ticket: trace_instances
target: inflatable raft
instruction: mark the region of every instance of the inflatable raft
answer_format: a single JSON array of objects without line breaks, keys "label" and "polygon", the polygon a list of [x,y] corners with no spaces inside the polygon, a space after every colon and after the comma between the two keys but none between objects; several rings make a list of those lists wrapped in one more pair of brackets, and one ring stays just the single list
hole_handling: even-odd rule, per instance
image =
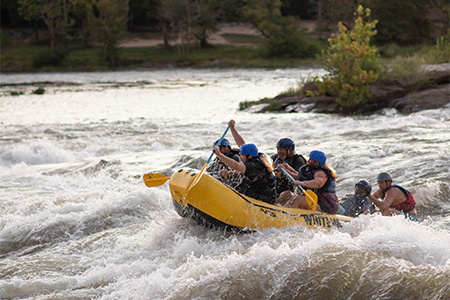
[{"label": "inflatable raft", "polygon": [[324,228],[341,227],[343,222],[350,222],[353,218],[340,215],[332,215],[320,212],[308,210],[287,208],[279,205],[273,205],[248,197],[225,185],[207,173],[203,173],[197,183],[190,187],[200,172],[191,170],[182,169],[171,176],[169,184],[175,209],[180,216],[194,219],[197,223],[208,227],[219,228],[236,231],[249,231],[267,228],[277,228],[301,225],[310,228]]}]

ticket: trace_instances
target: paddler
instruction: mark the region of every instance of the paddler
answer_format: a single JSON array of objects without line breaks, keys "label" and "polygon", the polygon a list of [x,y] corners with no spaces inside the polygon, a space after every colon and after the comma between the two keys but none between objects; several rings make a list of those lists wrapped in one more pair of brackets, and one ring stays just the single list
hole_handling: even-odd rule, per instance
[{"label": "paddler", "polygon": [[[318,210],[332,214],[336,214],[339,207],[339,202],[336,193],[336,189],[335,176],[333,174],[326,165],[326,156],[324,152],[316,150],[310,152],[308,161],[306,165],[302,166],[298,172],[291,168],[287,164],[283,164],[287,170],[294,179],[296,174],[299,178],[294,183],[295,186],[300,185],[304,188],[312,190],[318,195],[318,201],[317,210]],[[306,209],[311,211],[311,209],[304,195],[299,195],[295,194],[290,191],[284,191],[279,197],[277,201],[280,204],[286,207]]]},{"label": "paddler", "polygon": [[[224,155],[220,152],[220,148],[216,145],[213,149],[220,160],[222,162],[233,170],[229,171],[223,168],[220,173],[224,178],[233,177],[243,174],[241,181],[234,188],[239,192],[247,196],[272,204],[275,202],[275,187],[274,189],[275,178],[272,172],[273,170],[273,163],[269,156],[259,153],[257,146],[254,144],[246,144],[244,140],[236,130],[234,120],[230,120],[229,123],[231,132],[236,143],[239,147],[240,163]],[[269,164],[267,161],[269,159]]]},{"label": "paddler", "polygon": [[412,194],[405,188],[399,185],[393,183],[392,176],[386,172],[381,172],[377,177],[378,185],[379,189],[368,196],[369,200],[376,206],[378,207],[383,216],[387,216],[402,215],[414,221],[418,221],[417,211],[415,210],[416,203]]},{"label": "paddler", "polygon": [[276,192],[279,196],[282,192],[287,190],[294,191],[294,186],[291,181],[277,166],[283,166],[283,164],[287,164],[295,170],[299,170],[302,166],[306,164],[306,159],[301,155],[295,153],[295,144],[293,140],[289,138],[283,138],[278,141],[276,145],[277,153],[271,157],[274,163],[275,172],[274,173],[277,179],[276,186]]},{"label": "paddler", "polygon": [[[213,147],[218,145],[220,153],[236,161],[239,161],[239,150],[230,148],[232,147],[228,139],[224,138],[222,140],[219,145],[219,140],[216,140],[213,145]],[[218,157],[216,155],[216,157],[212,163],[210,164],[206,170],[208,172],[219,172],[223,169],[225,168],[225,169],[229,170],[229,167],[222,163]]]}]

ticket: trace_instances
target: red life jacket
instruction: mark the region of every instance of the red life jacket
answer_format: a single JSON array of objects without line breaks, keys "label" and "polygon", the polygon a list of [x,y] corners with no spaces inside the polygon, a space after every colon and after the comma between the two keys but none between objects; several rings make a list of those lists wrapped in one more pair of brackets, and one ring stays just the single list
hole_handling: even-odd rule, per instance
[{"label": "red life jacket", "polygon": [[407,213],[414,209],[416,205],[416,203],[414,199],[413,194],[411,193],[405,188],[399,185],[395,184],[394,184],[389,187],[386,190],[390,189],[392,187],[396,187],[403,191],[405,194],[407,198],[406,200],[399,204],[395,206],[392,207],[405,213]]}]

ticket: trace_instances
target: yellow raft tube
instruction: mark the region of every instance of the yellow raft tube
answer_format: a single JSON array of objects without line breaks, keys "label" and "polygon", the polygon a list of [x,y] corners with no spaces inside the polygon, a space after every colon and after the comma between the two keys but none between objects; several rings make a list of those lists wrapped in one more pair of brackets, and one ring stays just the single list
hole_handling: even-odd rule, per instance
[{"label": "yellow raft tube", "polygon": [[246,196],[223,184],[205,172],[197,183],[189,190],[192,183],[198,175],[197,171],[182,169],[172,175],[169,184],[175,209],[180,216],[192,218],[198,223],[207,227],[220,228],[235,231],[249,231],[267,228],[277,228],[301,225],[310,228],[324,228],[341,227],[343,222],[350,222],[353,218],[340,215],[335,215],[309,210],[288,208],[278,205],[272,205]]}]

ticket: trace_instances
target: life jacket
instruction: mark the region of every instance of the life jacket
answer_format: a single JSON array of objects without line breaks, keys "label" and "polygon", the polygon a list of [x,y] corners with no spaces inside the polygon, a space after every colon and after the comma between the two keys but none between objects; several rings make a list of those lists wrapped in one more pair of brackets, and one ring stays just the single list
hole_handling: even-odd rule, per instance
[{"label": "life jacket", "polygon": [[313,180],[315,172],[320,169],[324,171],[327,175],[327,180],[323,187],[322,187],[318,189],[312,189],[313,191],[323,193],[336,193],[336,182],[330,171],[324,166],[323,165],[319,166],[311,165],[306,164],[300,168],[298,180],[301,181],[306,181]]},{"label": "life jacket", "polygon": [[263,153],[259,153],[258,155],[260,160],[264,165],[267,169],[269,173],[272,173],[274,170],[274,163],[271,157]]},{"label": "life jacket", "polygon": [[[263,201],[269,203],[273,204],[275,201],[275,185],[276,179],[273,173],[268,171],[274,166],[271,164],[268,168],[261,158],[261,153],[256,156],[257,157],[252,157],[248,162],[255,162],[263,166],[262,171],[252,178],[245,176],[236,188],[240,192],[246,195]],[[263,158],[265,161],[267,160]]]},{"label": "life jacket", "polygon": [[280,160],[278,157],[277,153],[276,155],[272,156],[275,158],[274,165],[276,168],[280,162],[281,163],[286,162],[287,163],[295,169],[295,166],[299,165],[300,167],[306,164],[306,160],[303,156],[298,154],[294,154],[293,156],[288,157],[282,162]]},{"label": "life jacket", "polygon": [[414,209],[416,205],[416,203],[414,199],[413,194],[411,193],[405,188],[397,184],[392,184],[391,186],[386,189],[386,191],[393,187],[397,187],[398,188],[406,195],[407,199],[401,203],[395,206],[392,207],[405,213],[407,213]]},{"label": "life jacket", "polygon": [[[277,153],[271,157],[274,161],[274,166],[276,167],[282,163],[286,163],[288,164],[297,171],[301,168],[300,167],[306,164],[306,160],[303,156],[299,154],[295,154],[287,158],[282,162],[279,158]],[[276,191],[277,195],[281,194],[282,192],[287,190],[294,191],[294,187],[293,183],[284,173],[280,171],[277,176],[276,181]]]}]

